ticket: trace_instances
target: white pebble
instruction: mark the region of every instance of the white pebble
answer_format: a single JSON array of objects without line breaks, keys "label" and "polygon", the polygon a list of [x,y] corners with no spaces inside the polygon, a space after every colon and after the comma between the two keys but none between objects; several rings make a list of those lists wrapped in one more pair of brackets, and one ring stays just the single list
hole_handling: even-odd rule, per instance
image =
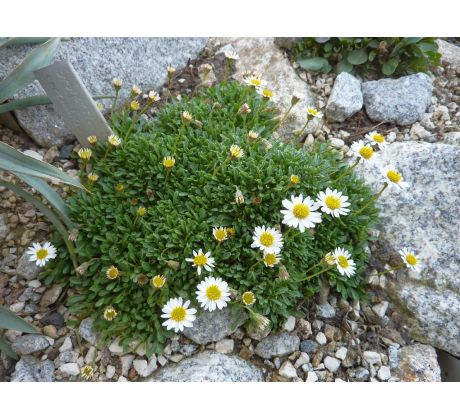
[{"label": "white pebble", "polygon": [[296,361],[294,367],[297,368],[298,368],[310,362],[310,359],[308,354],[304,352],[302,352]]},{"label": "white pebble", "polygon": [[385,366],[381,366],[377,374],[378,379],[382,381],[386,381],[391,378],[391,373],[389,367]]},{"label": "white pebble", "polygon": [[316,373],[317,372],[310,371],[309,373],[308,371],[306,382],[316,382],[318,381],[318,377]]},{"label": "white pebble", "polygon": [[71,339],[70,337],[66,337],[62,345],[59,349],[59,352],[62,353],[62,352],[71,350],[73,348]]},{"label": "white pebble", "polygon": [[297,373],[296,370],[292,364],[289,360],[288,360],[283,363],[283,364],[279,370],[279,374],[284,377],[287,378],[292,379],[297,377]]},{"label": "white pebble", "polygon": [[373,306],[372,309],[380,318],[383,318],[385,315],[389,305],[389,302],[385,301],[382,301],[382,302]]},{"label": "white pebble", "polygon": [[116,370],[114,366],[110,365],[108,365],[106,371],[106,375],[107,379],[112,379],[114,375]]},{"label": "white pebble", "polygon": [[79,375],[80,371],[79,367],[77,363],[65,363],[59,367],[59,371],[66,374],[71,376],[75,376]]},{"label": "white pebble", "polygon": [[234,348],[234,340],[232,339],[223,339],[217,342],[216,341],[215,350],[218,352],[223,354],[227,354],[232,352]]},{"label": "white pebble", "polygon": [[295,328],[296,321],[295,317],[291,316],[287,319],[287,320],[284,325],[284,330],[290,332],[292,332]]},{"label": "white pebble", "polygon": [[330,372],[334,373],[339,369],[341,364],[340,360],[337,359],[333,357],[327,356],[326,357],[324,360],[324,365]]},{"label": "white pebble", "polygon": [[323,345],[325,345],[327,343],[327,339],[324,333],[323,332],[319,332],[316,336],[316,340],[318,344]]},{"label": "white pebble", "polygon": [[365,361],[371,365],[378,364],[376,363],[381,363],[381,357],[379,353],[372,351],[366,351],[363,353],[364,359]]},{"label": "white pebble", "polygon": [[342,360],[346,360],[345,359],[347,355],[347,351],[348,351],[346,347],[341,347],[336,351],[335,355],[338,359]]}]

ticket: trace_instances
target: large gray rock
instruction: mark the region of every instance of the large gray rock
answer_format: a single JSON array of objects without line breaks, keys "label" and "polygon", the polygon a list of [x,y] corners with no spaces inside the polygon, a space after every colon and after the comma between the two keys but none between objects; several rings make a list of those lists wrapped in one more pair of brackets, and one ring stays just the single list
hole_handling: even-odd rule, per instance
[{"label": "large gray rock", "polygon": [[401,125],[409,125],[422,119],[426,110],[431,103],[432,91],[432,81],[424,72],[411,75],[395,79],[383,79],[362,83],[362,89],[365,109],[367,114],[373,121],[380,122],[384,121],[395,123]]},{"label": "large gray rock", "polygon": [[264,381],[264,375],[262,370],[237,356],[221,354],[216,352],[206,351],[184,360],[176,365],[169,365],[162,369],[148,380],[150,382],[259,382]]},{"label": "large gray rock", "polygon": [[20,258],[16,267],[16,274],[21,277],[25,278],[27,280],[32,280],[36,279],[42,268],[32,261],[29,261],[30,256],[24,251],[23,255]]},{"label": "large gray rock", "polygon": [[45,336],[33,334],[27,334],[17,338],[12,345],[12,349],[17,353],[23,355],[28,355],[38,351],[45,350],[50,346],[50,342],[45,338]]},{"label": "large gray rock", "polygon": [[262,358],[267,359],[274,357],[280,357],[285,356],[298,350],[299,349],[300,341],[299,337],[291,335],[285,332],[282,332],[268,336],[258,343],[255,349],[255,353]]},{"label": "large gray rock", "polygon": [[400,307],[412,337],[420,341],[445,350],[460,357],[460,234],[460,219],[457,212],[460,207],[460,149],[456,146],[408,141],[392,143],[384,151],[378,153],[379,157],[365,168],[360,166],[358,170],[375,191],[381,188],[379,165],[392,163],[401,171],[406,181],[410,183],[410,188],[398,193],[386,190],[377,202],[381,210],[381,224],[380,245],[382,249],[389,248],[393,253],[405,247],[413,248],[425,265],[425,270],[420,274],[404,269],[397,272],[397,281],[388,282],[387,289],[390,299]]},{"label": "large gray rock", "polygon": [[[220,38],[218,39],[222,44],[231,45],[240,58],[235,64],[237,72],[235,76],[238,80],[242,80],[241,73],[244,71],[251,70],[261,73],[262,78],[267,82],[267,87],[274,92],[273,102],[284,112],[290,107],[292,95],[295,93],[303,99],[293,108],[290,114],[290,118],[283,125],[283,129],[288,131],[301,128],[306,123],[306,110],[307,106],[315,106],[315,100],[307,85],[298,75],[288,59],[281,50],[274,42],[275,38],[268,37],[264,38],[242,37],[240,38]],[[315,132],[318,126],[317,123],[312,121],[307,128],[306,132]]]},{"label": "large gray rock", "polygon": [[407,382],[441,382],[441,371],[439,366],[435,349],[431,346],[420,344],[415,344],[402,348],[398,353],[398,365],[393,375],[397,377],[402,381]]},{"label": "large gray rock", "polygon": [[326,113],[328,120],[336,122],[342,122],[353,115],[357,112],[360,111],[363,105],[363,95],[361,89],[361,82],[351,74],[343,72],[337,76],[326,107]]},{"label": "large gray rock", "polygon": [[14,371],[11,377],[11,382],[54,382],[54,364],[52,360],[41,361],[31,356],[23,356],[17,363]]},{"label": "large gray rock", "polygon": [[230,307],[212,312],[205,311],[197,318],[193,324],[193,327],[184,329],[183,334],[184,335],[198,344],[205,345],[211,342],[218,341],[226,337],[235,331],[235,329],[244,323],[247,319],[247,315],[241,316],[236,325],[234,325],[235,320],[231,315]]},{"label": "large gray rock", "polygon": [[[131,86],[136,83],[144,90],[158,87],[166,81],[166,66],[171,65],[181,67],[185,66],[189,58],[194,58],[199,54],[206,44],[206,38],[102,38],[89,37],[87,38],[73,38],[69,41],[61,43],[55,60],[69,60],[92,95],[112,94],[111,81],[114,77],[122,78],[126,89],[121,91],[127,95]],[[49,147],[53,145],[60,145],[74,138],[54,112],[52,106],[38,106],[16,111],[16,115],[20,124],[29,135],[42,147]],[[25,54],[31,47],[27,46],[15,46],[6,48],[0,49],[0,80],[4,78],[13,68],[21,62]],[[41,87],[36,82],[18,92],[15,98],[22,98],[32,95],[43,94]]]},{"label": "large gray rock", "polygon": [[449,42],[439,39],[438,38],[437,42],[439,49],[438,51],[442,54],[441,60],[446,62],[455,68],[460,69],[460,47],[457,46]]}]

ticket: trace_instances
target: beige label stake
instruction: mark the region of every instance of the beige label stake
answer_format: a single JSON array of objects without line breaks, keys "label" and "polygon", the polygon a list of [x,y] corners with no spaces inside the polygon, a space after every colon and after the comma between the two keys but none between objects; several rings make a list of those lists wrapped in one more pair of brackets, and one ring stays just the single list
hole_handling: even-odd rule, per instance
[{"label": "beige label stake", "polygon": [[77,138],[82,145],[86,146],[90,145],[87,140],[88,136],[95,135],[100,141],[105,141],[109,135],[113,134],[105,119],[99,110],[98,110],[94,101],[73,67],[68,61],[59,61],[34,72],[35,75],[52,102],[56,112],[63,120],[66,126]]}]

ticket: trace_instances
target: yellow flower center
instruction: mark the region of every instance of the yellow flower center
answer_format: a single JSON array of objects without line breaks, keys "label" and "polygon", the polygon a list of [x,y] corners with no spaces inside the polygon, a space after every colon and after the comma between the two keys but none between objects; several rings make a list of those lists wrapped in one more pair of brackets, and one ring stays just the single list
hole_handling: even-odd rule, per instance
[{"label": "yellow flower center", "polygon": [[200,254],[194,257],[194,264],[197,266],[204,266],[207,262],[207,258],[204,254]]},{"label": "yellow flower center", "polygon": [[119,272],[117,268],[116,267],[112,267],[108,269],[107,273],[107,277],[110,279],[114,279],[118,277]]},{"label": "yellow flower center", "polygon": [[326,197],[325,202],[326,206],[330,209],[333,210],[337,209],[341,207],[341,201],[339,197],[337,196],[330,195]]},{"label": "yellow flower center", "polygon": [[373,148],[371,146],[365,145],[367,146],[363,146],[359,151],[360,156],[365,159],[369,159],[373,156],[374,152]]},{"label": "yellow flower center", "polygon": [[339,265],[343,268],[348,268],[349,266],[349,262],[347,258],[345,256],[341,255],[337,258],[337,260]]},{"label": "yellow flower center", "polygon": [[216,285],[210,285],[206,290],[206,296],[209,300],[214,301],[221,299],[222,295],[222,293],[218,286]]},{"label": "yellow flower center", "polygon": [[266,265],[271,266],[275,265],[277,263],[277,259],[276,255],[272,253],[269,253],[264,255],[264,263],[265,261]]},{"label": "yellow flower center", "polygon": [[299,176],[295,175],[291,175],[290,179],[291,183],[295,185],[299,184],[300,180]]},{"label": "yellow flower center", "polygon": [[117,184],[115,188],[118,192],[123,192],[124,190],[124,185],[122,184]]},{"label": "yellow flower center", "polygon": [[227,232],[226,229],[220,228],[217,230],[216,230],[214,235],[217,241],[221,242],[221,241],[225,240],[227,236]]},{"label": "yellow flower center", "polygon": [[400,182],[402,178],[401,174],[394,170],[389,170],[387,173],[387,177],[391,182],[398,183]]},{"label": "yellow flower center", "polygon": [[146,208],[144,207],[139,207],[137,210],[137,215],[141,217],[145,215],[146,213]]},{"label": "yellow flower center", "polygon": [[254,86],[260,86],[262,82],[261,81],[260,79],[256,78],[251,78],[250,80],[250,84]]},{"label": "yellow flower center", "polygon": [[270,98],[273,97],[273,92],[267,89],[264,89],[262,93],[264,97]]},{"label": "yellow flower center", "polygon": [[176,307],[171,311],[170,316],[173,321],[180,322],[185,320],[186,316],[186,310],[181,306],[177,307]]},{"label": "yellow flower center", "polygon": [[407,253],[406,258],[407,263],[413,266],[415,266],[417,263],[417,258],[412,254],[408,254]]},{"label": "yellow flower center", "polygon": [[109,321],[113,320],[116,316],[117,314],[115,310],[113,309],[106,309],[105,313],[104,314],[104,318]]},{"label": "yellow flower center", "polygon": [[319,111],[313,108],[308,108],[307,111],[308,114],[311,115],[315,116],[317,115]]},{"label": "yellow flower center", "polygon": [[42,248],[36,252],[36,255],[37,259],[41,260],[46,258],[48,255],[48,251],[49,250]]},{"label": "yellow flower center", "polygon": [[171,158],[166,158],[165,160],[164,158],[163,164],[165,168],[172,168],[175,164],[175,160]]},{"label": "yellow flower center", "polygon": [[310,213],[310,209],[308,205],[302,203],[298,203],[294,205],[293,209],[293,213],[295,217],[299,219],[303,219],[308,217]]},{"label": "yellow flower center", "polygon": [[385,137],[382,135],[377,133],[373,135],[373,140],[378,143],[383,143],[385,141]]},{"label": "yellow flower center", "polygon": [[242,300],[244,304],[249,305],[253,304],[255,301],[255,297],[253,293],[251,292],[244,292],[242,296]]},{"label": "yellow flower center", "polygon": [[162,288],[165,283],[165,279],[163,276],[157,275],[158,276],[154,276],[153,280],[152,278],[152,283],[155,288]]},{"label": "yellow flower center", "polygon": [[260,243],[265,246],[268,247],[272,246],[274,244],[275,240],[275,238],[273,234],[269,232],[263,232],[260,237]]}]

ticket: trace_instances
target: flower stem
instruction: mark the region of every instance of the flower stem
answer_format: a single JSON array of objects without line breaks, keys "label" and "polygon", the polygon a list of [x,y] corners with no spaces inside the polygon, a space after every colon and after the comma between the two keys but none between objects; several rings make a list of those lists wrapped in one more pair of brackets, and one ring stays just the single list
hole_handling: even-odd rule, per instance
[{"label": "flower stem", "polygon": [[300,281],[306,281],[310,279],[326,272],[331,270],[332,269],[336,267],[334,266],[328,266],[322,270],[303,279]]},{"label": "flower stem", "polygon": [[318,266],[322,265],[323,261],[323,259],[321,259],[320,262],[317,263],[308,269],[307,269],[306,273],[307,271],[307,273]]},{"label": "flower stem", "polygon": [[230,159],[227,157],[221,164],[214,169],[212,176],[215,177],[216,175],[222,167],[228,163]]},{"label": "flower stem", "polygon": [[359,163],[361,159],[361,158],[358,157],[354,164],[348,167],[339,177],[334,180],[334,182],[336,182],[342,178],[350,173]]},{"label": "flower stem", "polygon": [[230,60],[226,59],[226,63],[224,72],[223,83],[226,84],[227,82],[227,77],[229,72],[230,66]]},{"label": "flower stem", "polygon": [[294,104],[291,104],[290,106],[283,116],[276,127],[276,129],[279,129],[282,125],[288,116],[288,115],[294,106]]},{"label": "flower stem", "polygon": [[370,276],[377,276],[381,275],[395,271],[405,268],[405,265],[403,264],[395,267],[393,267],[387,270],[385,270],[381,272],[375,273],[377,274],[373,274]]},{"label": "flower stem", "polygon": [[116,92],[114,100],[111,108],[110,119],[112,119],[119,96],[119,90],[116,90]]},{"label": "flower stem", "polygon": [[370,199],[362,208],[355,213],[357,215],[359,214],[371,204],[377,200],[382,194],[387,187],[388,187],[388,183],[386,182],[385,181],[383,188]]}]

